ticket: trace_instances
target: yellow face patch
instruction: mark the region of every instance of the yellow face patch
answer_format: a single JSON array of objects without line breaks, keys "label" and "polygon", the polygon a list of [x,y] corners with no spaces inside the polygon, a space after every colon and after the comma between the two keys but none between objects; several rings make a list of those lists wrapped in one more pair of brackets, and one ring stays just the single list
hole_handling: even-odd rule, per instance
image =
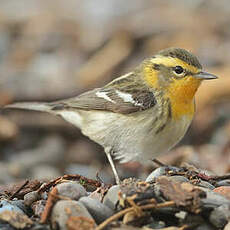
[{"label": "yellow face patch", "polygon": [[177,58],[160,56],[160,55],[149,60],[151,61],[147,62],[146,62],[143,69],[144,75],[145,80],[150,87],[152,88],[156,88],[160,87],[158,80],[159,75],[159,72],[153,68],[154,64],[160,65],[164,65],[164,66],[169,68],[177,66],[181,66],[183,68],[187,71],[194,73],[194,74],[199,72],[201,70]]},{"label": "yellow face patch", "polygon": [[170,67],[180,66],[188,72],[195,73],[193,74],[197,73],[201,70],[177,58],[171,57],[165,57],[160,55],[149,60],[151,61],[144,66],[144,76],[146,81],[150,87],[163,90],[165,97],[170,99],[173,119],[178,119],[182,116],[186,115],[192,118],[194,111],[194,96],[197,90],[201,83],[201,80],[192,76],[187,75],[187,76],[179,78],[175,78],[171,77],[169,83],[162,86],[158,80],[161,73],[153,68],[154,64],[163,65],[167,68],[167,67],[172,68]]},{"label": "yellow face patch", "polygon": [[152,88],[158,88],[158,75],[157,71],[153,69],[153,64],[150,62],[145,64],[143,68],[144,76],[146,83]]}]

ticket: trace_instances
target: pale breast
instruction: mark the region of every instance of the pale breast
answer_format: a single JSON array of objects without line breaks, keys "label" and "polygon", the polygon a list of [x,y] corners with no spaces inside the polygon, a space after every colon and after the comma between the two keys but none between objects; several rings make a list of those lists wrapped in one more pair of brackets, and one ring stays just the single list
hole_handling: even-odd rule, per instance
[{"label": "pale breast", "polygon": [[81,129],[84,135],[88,136],[88,137],[101,145],[105,148],[110,147],[113,149],[115,157],[123,162],[132,161],[132,160],[143,161],[152,159],[156,157],[160,154],[167,151],[171,148],[183,137],[191,122],[191,118],[183,117],[175,122],[169,121],[165,127],[161,131],[156,133],[154,122],[155,120],[154,113],[155,115],[155,109],[151,109],[137,113],[134,115],[124,115],[110,112],[92,111],[82,111],[80,112],[82,119]]},{"label": "pale breast", "polygon": [[145,158],[148,159],[152,159],[163,153],[165,153],[177,144],[184,136],[188,128],[191,123],[191,118],[192,117],[184,116],[182,117],[176,121],[169,121],[168,123],[162,131],[156,135],[152,134],[152,139],[150,138],[148,139],[148,143],[146,143],[144,148]]}]

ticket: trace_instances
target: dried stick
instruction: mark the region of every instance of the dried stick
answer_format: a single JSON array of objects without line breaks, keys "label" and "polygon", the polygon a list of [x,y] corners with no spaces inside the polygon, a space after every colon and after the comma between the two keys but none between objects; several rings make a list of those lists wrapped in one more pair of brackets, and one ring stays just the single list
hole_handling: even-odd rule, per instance
[{"label": "dried stick", "polygon": [[[127,213],[133,211],[135,211],[135,209],[134,207],[130,207],[130,208],[125,209],[115,214],[107,219],[95,228],[95,230],[100,230],[104,229],[107,225],[123,216]],[[158,204],[149,204],[141,206],[138,207],[142,210],[153,209],[154,209],[166,207],[171,207],[175,205],[175,202],[173,201],[170,201],[166,202]]]},{"label": "dried stick", "polygon": [[14,193],[10,196],[10,200],[11,199],[15,198],[16,195],[29,183],[29,180],[26,180]]},{"label": "dried stick", "polygon": [[51,211],[53,207],[53,206],[57,200],[58,191],[56,187],[54,187],[49,194],[44,210],[42,213],[40,223],[42,223],[42,224],[46,223],[50,215]]}]

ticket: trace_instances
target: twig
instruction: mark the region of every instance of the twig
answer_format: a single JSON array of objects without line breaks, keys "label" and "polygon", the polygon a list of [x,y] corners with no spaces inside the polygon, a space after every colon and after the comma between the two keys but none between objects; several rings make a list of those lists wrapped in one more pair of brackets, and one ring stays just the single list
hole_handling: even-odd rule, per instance
[{"label": "twig", "polygon": [[49,194],[44,210],[42,213],[40,223],[42,223],[42,224],[46,223],[49,217],[54,204],[57,201],[58,191],[56,187],[54,187]]},{"label": "twig", "polygon": [[[135,209],[134,207],[130,207],[130,208],[125,209],[115,214],[107,219],[95,228],[95,230],[100,230],[104,229],[107,225],[123,216],[127,213],[133,211],[135,211]],[[154,209],[166,207],[171,207],[175,205],[175,202],[173,201],[170,201],[166,202],[158,204],[149,204],[141,206],[138,207],[142,210],[145,210],[154,208]]]},{"label": "twig", "polygon": [[16,195],[29,183],[29,180],[26,180],[14,193],[10,196],[10,200],[11,199],[15,198]]}]

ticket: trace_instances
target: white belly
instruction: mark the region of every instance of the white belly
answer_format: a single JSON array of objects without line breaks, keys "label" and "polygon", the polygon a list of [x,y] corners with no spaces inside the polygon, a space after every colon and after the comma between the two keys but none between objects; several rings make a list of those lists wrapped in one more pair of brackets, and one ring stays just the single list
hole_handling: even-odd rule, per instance
[{"label": "white belly", "polygon": [[63,118],[77,126],[82,130],[83,134],[101,145],[105,148],[108,147],[113,149],[115,157],[123,162],[135,160],[141,161],[153,159],[158,156],[158,155],[167,151],[171,148],[183,137],[192,120],[185,116],[175,122],[169,121],[169,122],[162,131],[156,134],[153,126],[153,117],[154,111],[147,110],[141,112],[141,116],[137,112],[135,116],[118,114],[110,112],[92,111],[79,111],[79,113],[72,112],[62,113]]}]

